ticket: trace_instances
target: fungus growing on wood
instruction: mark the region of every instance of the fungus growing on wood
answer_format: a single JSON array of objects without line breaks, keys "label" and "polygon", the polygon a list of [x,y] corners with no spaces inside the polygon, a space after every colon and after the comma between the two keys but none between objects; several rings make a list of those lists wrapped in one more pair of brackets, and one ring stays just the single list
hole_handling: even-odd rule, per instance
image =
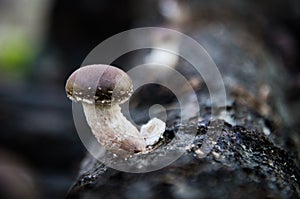
[{"label": "fungus growing on wood", "polygon": [[109,149],[120,149],[132,153],[146,151],[146,146],[155,144],[165,129],[165,123],[157,118],[154,118],[141,128],[141,132],[130,122],[126,118],[122,113],[119,105],[128,100],[133,91],[133,86],[130,77],[123,71],[115,67],[108,65],[98,65],[90,65],[82,67],[75,71],[67,80],[66,87],[67,96],[72,100],[76,102],[82,102],[84,112],[88,124],[100,144]]}]

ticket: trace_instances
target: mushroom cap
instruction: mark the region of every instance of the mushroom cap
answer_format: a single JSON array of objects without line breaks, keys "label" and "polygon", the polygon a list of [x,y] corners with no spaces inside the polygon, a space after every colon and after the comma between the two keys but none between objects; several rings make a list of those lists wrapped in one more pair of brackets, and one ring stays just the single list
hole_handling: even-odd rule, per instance
[{"label": "mushroom cap", "polygon": [[120,104],[124,102],[129,98],[132,93],[133,89],[132,82],[129,76],[123,71],[115,67],[108,65],[97,64],[93,65],[88,65],[80,68],[71,74],[66,83],[66,87],[65,87],[67,95],[70,99],[76,102],[80,101],[85,103],[101,105],[107,105]]}]

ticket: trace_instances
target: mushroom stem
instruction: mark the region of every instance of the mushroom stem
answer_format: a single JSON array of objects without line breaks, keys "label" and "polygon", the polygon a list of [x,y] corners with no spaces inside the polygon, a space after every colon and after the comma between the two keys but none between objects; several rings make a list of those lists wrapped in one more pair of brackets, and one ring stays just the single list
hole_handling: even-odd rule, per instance
[{"label": "mushroom stem", "polygon": [[131,152],[137,152],[146,150],[146,144],[145,140],[142,135],[135,126],[130,123],[122,113],[119,104],[111,105],[103,105],[82,103],[87,122],[98,141],[100,143],[106,147],[115,149],[118,148]]}]

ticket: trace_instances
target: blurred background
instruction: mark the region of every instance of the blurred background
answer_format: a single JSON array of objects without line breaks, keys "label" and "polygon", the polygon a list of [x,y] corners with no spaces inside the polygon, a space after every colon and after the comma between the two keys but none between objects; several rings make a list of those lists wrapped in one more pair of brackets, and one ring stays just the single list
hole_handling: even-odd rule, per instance
[{"label": "blurred background", "polygon": [[[248,1],[230,0],[226,1],[178,0],[146,0],[142,1],[124,0],[0,0],[0,198],[63,198],[75,179],[80,162],[86,152],[77,135],[72,116],[71,103],[66,97],[64,90],[64,85],[67,78],[79,66],[90,51],[103,40],[117,33],[136,27],[152,26],[169,27],[185,32],[184,26],[197,20],[208,21],[212,18],[209,13],[213,13],[214,20],[222,22],[222,17],[228,15],[241,20],[245,24],[256,24],[252,30],[260,32],[262,42],[268,46],[271,52],[282,61],[283,65],[289,76],[289,82],[284,94],[297,122],[300,118],[300,5],[299,0]],[[299,123],[294,123],[293,128],[300,127]]]}]

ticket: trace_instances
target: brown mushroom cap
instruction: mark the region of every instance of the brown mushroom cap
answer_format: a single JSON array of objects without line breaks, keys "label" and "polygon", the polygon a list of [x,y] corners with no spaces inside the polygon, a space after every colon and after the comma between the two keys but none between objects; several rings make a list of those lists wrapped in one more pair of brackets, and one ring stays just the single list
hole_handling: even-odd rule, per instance
[{"label": "brown mushroom cap", "polygon": [[107,105],[116,104],[120,104],[126,101],[131,95],[133,90],[132,86],[132,82],[129,76],[123,71],[113,66],[107,65],[95,64],[97,65],[90,65],[82,67],[77,70],[71,74],[67,81],[65,89],[68,97],[74,101],[79,101],[92,104]]}]

